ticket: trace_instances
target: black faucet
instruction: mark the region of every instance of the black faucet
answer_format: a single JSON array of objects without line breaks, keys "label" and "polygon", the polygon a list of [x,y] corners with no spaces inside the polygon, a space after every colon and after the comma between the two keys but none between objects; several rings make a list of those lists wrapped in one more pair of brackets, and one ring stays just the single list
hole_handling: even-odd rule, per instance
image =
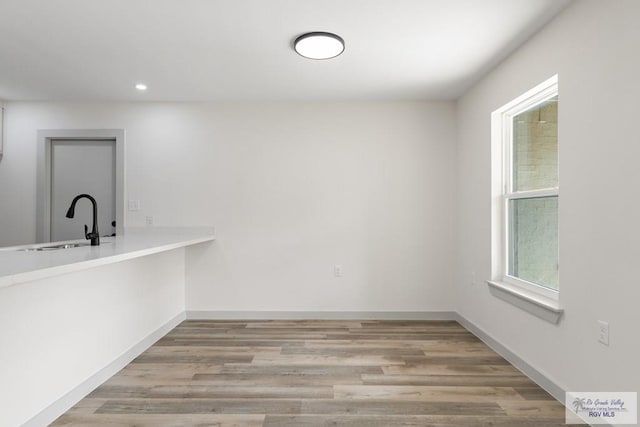
[{"label": "black faucet", "polygon": [[88,233],[88,228],[86,224],[84,227],[85,233],[85,237],[87,240],[91,240],[91,246],[95,246],[100,245],[100,241],[98,229],[97,218],[97,204],[94,198],[86,193],[75,196],[66,214],[66,218],[73,218],[74,216],[75,206],[78,200],[82,198],[86,198],[90,200],[93,206],[93,224],[91,233]]}]

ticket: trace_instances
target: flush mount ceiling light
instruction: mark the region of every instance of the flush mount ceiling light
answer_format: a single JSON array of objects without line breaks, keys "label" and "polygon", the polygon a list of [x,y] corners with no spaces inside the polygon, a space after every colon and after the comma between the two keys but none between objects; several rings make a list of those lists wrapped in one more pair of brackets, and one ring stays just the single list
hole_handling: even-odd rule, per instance
[{"label": "flush mount ceiling light", "polygon": [[341,54],[345,48],[344,40],[339,36],[335,34],[326,32],[308,32],[297,37],[294,43],[294,48],[297,53],[305,58],[321,60],[333,58]]},{"label": "flush mount ceiling light", "polygon": [[135,88],[139,91],[146,91],[148,86],[142,83],[139,83],[135,85]]}]

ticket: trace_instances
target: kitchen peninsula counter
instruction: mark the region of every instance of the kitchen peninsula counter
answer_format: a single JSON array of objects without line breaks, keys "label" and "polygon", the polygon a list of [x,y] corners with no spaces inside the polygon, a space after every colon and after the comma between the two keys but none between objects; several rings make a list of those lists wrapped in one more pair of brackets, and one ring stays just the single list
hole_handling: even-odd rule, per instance
[{"label": "kitchen peninsula counter", "polygon": [[[60,242],[10,247],[0,249],[0,288],[82,270],[132,259],[214,240],[213,228],[197,227],[169,228],[157,227],[146,227],[142,228],[128,228],[123,235],[112,237],[102,237],[100,246],[91,246],[87,245],[71,248],[40,251],[23,249],[43,246],[49,246]],[[89,241],[73,241],[85,243]]]}]

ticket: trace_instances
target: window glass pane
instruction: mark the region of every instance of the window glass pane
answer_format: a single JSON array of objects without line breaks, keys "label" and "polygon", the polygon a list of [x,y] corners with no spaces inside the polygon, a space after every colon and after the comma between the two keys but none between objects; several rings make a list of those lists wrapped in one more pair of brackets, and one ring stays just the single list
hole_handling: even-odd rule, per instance
[{"label": "window glass pane", "polygon": [[522,199],[513,199],[509,201],[509,219],[510,223],[509,238],[509,275],[540,285],[558,290],[558,196]]},{"label": "window glass pane", "polygon": [[558,100],[557,96],[533,108],[518,115],[513,118],[513,191],[520,191],[558,187]]}]

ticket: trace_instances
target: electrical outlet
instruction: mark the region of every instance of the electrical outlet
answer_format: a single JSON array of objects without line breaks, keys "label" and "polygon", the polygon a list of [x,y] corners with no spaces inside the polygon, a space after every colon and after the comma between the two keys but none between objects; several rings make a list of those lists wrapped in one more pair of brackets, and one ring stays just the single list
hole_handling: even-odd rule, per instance
[{"label": "electrical outlet", "polygon": [[146,225],[148,226],[152,226],[154,224],[154,220],[153,216],[147,216],[145,217]]},{"label": "electrical outlet", "polygon": [[340,265],[334,265],[334,276],[337,277],[342,277],[342,266]]},{"label": "electrical outlet", "polygon": [[598,321],[598,341],[603,344],[608,346],[609,344],[609,323],[604,321]]}]

